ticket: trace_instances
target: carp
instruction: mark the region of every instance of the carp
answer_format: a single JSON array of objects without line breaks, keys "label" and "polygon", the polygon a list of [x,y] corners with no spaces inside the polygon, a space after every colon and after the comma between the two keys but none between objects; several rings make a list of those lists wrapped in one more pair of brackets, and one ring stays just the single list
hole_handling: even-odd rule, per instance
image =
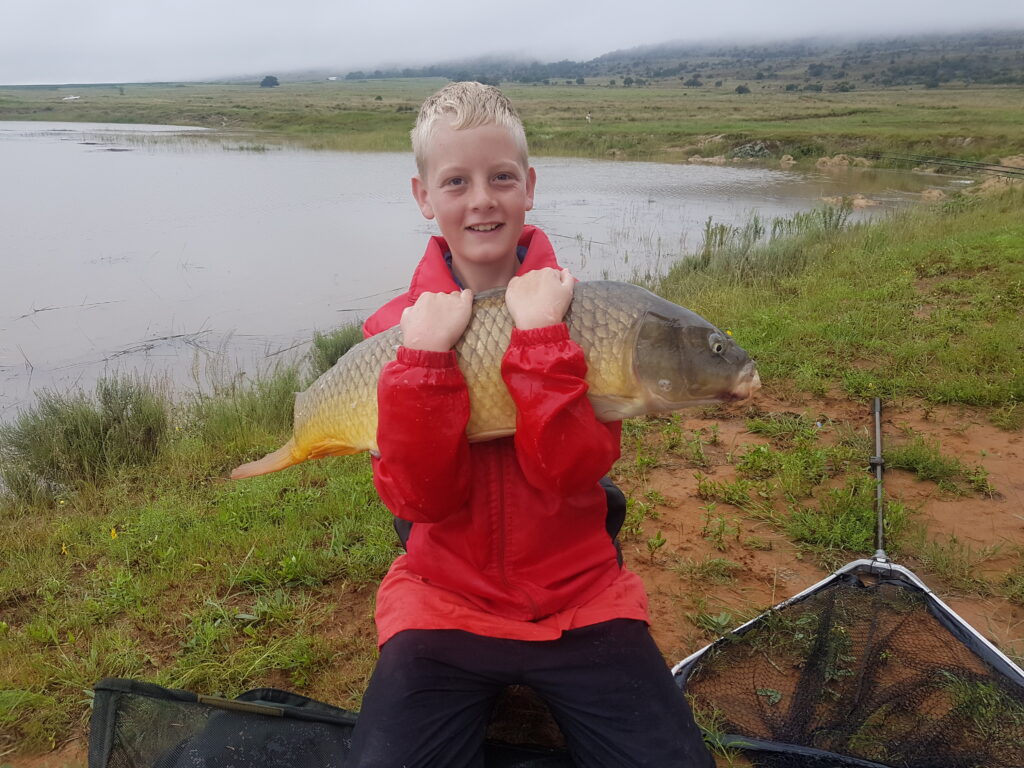
[{"label": "carp", "polygon": [[[605,422],[717,402],[748,399],[761,385],[753,360],[731,338],[697,314],[635,285],[612,281],[577,282],[565,320],[571,337],[582,347],[587,365],[588,397],[599,420]],[[395,357],[403,336],[397,326],[356,344],[303,392],[296,394],[293,436],[284,446],[256,461],[238,466],[230,475],[236,479],[269,473],[315,458],[377,450],[377,383],[382,368]],[[470,408],[467,436],[472,443],[510,435],[515,432],[516,410],[499,369],[514,325],[501,288],[483,292],[475,296],[471,320],[455,348],[458,364],[468,385]]]}]

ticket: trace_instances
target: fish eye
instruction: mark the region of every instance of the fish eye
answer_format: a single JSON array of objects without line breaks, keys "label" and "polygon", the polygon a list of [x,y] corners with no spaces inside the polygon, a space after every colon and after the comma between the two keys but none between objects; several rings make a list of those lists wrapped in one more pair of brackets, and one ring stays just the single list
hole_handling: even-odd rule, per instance
[{"label": "fish eye", "polygon": [[725,344],[721,337],[717,335],[713,335],[709,340],[710,349],[714,354],[719,355],[723,353],[725,349]]}]

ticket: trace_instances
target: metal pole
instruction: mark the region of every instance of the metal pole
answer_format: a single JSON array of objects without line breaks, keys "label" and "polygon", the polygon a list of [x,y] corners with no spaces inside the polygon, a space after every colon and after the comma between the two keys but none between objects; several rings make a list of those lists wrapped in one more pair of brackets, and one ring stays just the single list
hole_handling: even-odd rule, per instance
[{"label": "metal pole", "polygon": [[881,404],[880,399],[876,397],[873,401],[873,408],[875,440],[875,453],[870,459],[870,464],[874,469],[876,481],[876,500],[875,504],[877,517],[876,526],[876,550],[873,560],[881,562],[887,562],[888,558],[885,551],[883,483],[884,460],[882,456],[881,427]]}]

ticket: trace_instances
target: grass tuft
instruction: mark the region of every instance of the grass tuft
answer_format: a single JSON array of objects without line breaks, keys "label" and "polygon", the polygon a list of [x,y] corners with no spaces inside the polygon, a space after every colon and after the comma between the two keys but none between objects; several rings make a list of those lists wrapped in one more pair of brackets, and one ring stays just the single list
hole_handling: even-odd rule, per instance
[{"label": "grass tuft", "polygon": [[214,449],[223,457],[225,466],[237,459],[254,457],[261,452],[279,446],[282,434],[290,434],[292,425],[295,393],[302,389],[302,377],[298,366],[278,366],[250,382],[215,386],[212,394],[197,394],[188,411],[188,431],[205,446]]},{"label": "grass tuft", "polygon": [[995,492],[987,480],[987,473],[981,466],[967,467],[959,459],[943,456],[938,441],[930,441],[920,435],[915,435],[909,443],[889,447],[886,451],[885,461],[889,469],[904,469],[915,473],[919,479],[935,482],[945,491],[961,495],[972,492],[990,496]]},{"label": "grass tuft", "polygon": [[329,370],[346,352],[363,339],[361,328],[360,324],[351,324],[327,333],[315,332],[309,355],[313,378],[317,377]]},{"label": "grass tuft", "polygon": [[35,405],[19,413],[12,424],[0,425],[0,478],[14,499],[30,504],[53,500],[58,495],[112,478],[125,467],[145,465],[153,460],[168,430],[169,414],[166,402],[153,386],[136,377],[111,377],[99,380],[91,397],[80,391],[65,393],[41,391]]},{"label": "grass tuft", "polygon": [[[820,557],[829,568],[834,568],[848,554],[867,555],[875,551],[877,520],[875,505],[876,482],[872,476],[856,475],[849,478],[843,487],[827,489],[821,496],[818,507],[800,506],[792,508],[784,524],[785,531],[791,539],[806,546]],[[887,549],[898,549],[909,515],[901,502],[891,500],[886,505],[884,520]]]}]

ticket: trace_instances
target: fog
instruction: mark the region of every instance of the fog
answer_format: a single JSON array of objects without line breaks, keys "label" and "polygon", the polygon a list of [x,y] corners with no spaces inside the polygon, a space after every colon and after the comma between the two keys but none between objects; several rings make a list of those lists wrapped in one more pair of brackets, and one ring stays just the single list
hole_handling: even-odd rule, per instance
[{"label": "fog", "polygon": [[866,0],[857,4],[804,0],[742,1],[715,4],[690,0],[639,0],[629,3],[523,0],[517,3],[485,4],[463,0],[389,0],[368,4],[331,0],[255,0],[218,2],[99,0],[87,4],[70,0],[6,2],[0,30],[0,84],[124,82],[199,80],[324,68],[336,69],[339,75],[354,69],[422,65],[487,55],[511,55],[550,61],[565,59],[586,60],[614,50],[671,41],[744,43],[776,41],[815,36],[863,37],[1024,27],[1024,8],[1019,0],[977,0],[971,3],[938,3],[919,0]]}]

